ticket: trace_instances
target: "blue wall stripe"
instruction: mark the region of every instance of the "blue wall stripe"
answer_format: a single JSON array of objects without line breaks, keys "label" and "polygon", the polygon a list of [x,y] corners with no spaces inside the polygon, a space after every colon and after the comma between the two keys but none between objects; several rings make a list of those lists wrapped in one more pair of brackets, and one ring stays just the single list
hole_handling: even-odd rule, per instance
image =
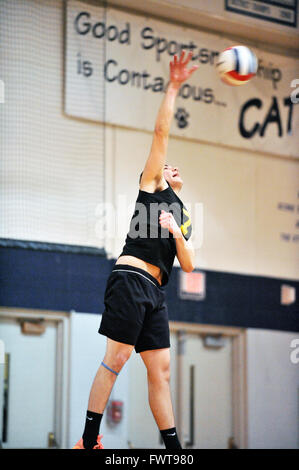
[{"label": "blue wall stripe", "polygon": [[[107,260],[105,256],[98,254],[76,253],[64,251],[51,252],[42,250],[7,247],[0,246],[0,306],[67,311],[73,310],[101,314],[104,309],[103,299],[107,279],[116,260]],[[197,323],[294,331],[299,331],[299,315],[298,302],[288,306],[280,306],[280,289],[283,282],[296,288],[298,297],[299,281],[204,270],[206,274],[206,298],[201,301],[181,300],[178,295],[178,281],[179,269],[174,267],[166,292],[170,320]]]}]

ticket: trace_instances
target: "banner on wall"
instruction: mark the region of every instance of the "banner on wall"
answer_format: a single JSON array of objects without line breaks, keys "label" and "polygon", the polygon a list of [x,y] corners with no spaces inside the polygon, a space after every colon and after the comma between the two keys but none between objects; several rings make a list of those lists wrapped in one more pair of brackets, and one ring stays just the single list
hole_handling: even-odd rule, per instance
[{"label": "banner on wall", "polygon": [[219,53],[232,44],[230,40],[191,29],[109,8],[104,12],[103,7],[87,5],[76,0],[69,0],[67,4],[65,70],[65,113],[70,116],[150,131],[154,128],[157,112],[168,82],[170,60],[183,49],[193,51],[193,62],[200,65],[189,81],[181,86],[171,130],[171,135],[279,155],[299,157],[299,143],[297,130],[299,125],[299,60],[254,49],[259,61],[258,76],[242,87],[230,87],[222,83],[215,68]]},{"label": "banner on wall", "polygon": [[196,15],[198,11],[227,19],[233,18],[243,24],[252,24],[251,19],[256,20],[261,24],[261,22],[267,23],[267,30],[286,31],[293,32],[294,28],[298,28],[298,0],[207,0],[164,0],[164,3],[167,2],[172,5],[193,10]]},{"label": "banner on wall", "polygon": [[236,0],[225,0],[225,4],[226,10],[235,13],[260,19],[278,24],[295,28],[297,27],[297,0],[248,0],[244,1]]}]

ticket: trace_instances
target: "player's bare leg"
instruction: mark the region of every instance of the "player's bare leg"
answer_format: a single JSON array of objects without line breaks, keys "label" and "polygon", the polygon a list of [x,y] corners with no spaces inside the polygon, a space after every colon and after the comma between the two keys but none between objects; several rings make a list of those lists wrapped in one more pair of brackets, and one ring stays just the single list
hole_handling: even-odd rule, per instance
[{"label": "player's bare leg", "polygon": [[[108,401],[112,389],[117,377],[117,375],[105,367],[101,365],[98,370],[94,379],[90,393],[88,405],[88,410],[98,413],[103,413]],[[129,358],[134,347],[127,344],[117,342],[107,337],[107,344],[105,356],[103,360],[103,363],[118,374]]]},{"label": "player's bare leg", "polygon": [[148,396],[150,407],[165,444],[167,443],[169,448],[181,448],[177,437],[174,420],[174,416],[171,397],[170,386],[170,351],[169,347],[164,349],[152,350],[141,352],[140,354],[147,369],[148,387]]},{"label": "player's bare leg", "polygon": [[107,343],[105,356],[95,376],[90,393],[86,418],[86,422],[84,432],[82,437],[74,447],[74,449],[99,449],[103,448],[101,441],[101,436],[98,435],[102,417],[114,384],[118,374],[130,356],[134,346],[118,342],[107,337]]}]

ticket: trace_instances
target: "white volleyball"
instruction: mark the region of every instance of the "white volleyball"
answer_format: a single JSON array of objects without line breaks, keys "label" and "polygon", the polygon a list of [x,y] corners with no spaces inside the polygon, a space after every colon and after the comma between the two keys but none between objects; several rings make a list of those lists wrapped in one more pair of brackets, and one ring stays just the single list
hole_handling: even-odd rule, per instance
[{"label": "white volleyball", "polygon": [[217,70],[223,82],[232,86],[238,86],[246,84],[248,82],[256,75],[258,67],[258,61],[256,56],[252,50],[245,46],[233,46],[226,49],[220,54],[216,66]]}]

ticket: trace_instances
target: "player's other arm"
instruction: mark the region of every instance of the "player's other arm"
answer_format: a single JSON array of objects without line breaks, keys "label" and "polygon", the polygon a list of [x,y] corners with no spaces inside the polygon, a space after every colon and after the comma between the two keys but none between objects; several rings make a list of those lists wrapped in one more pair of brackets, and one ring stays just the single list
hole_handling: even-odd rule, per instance
[{"label": "player's other arm", "polygon": [[168,229],[170,233],[172,233],[174,237],[176,245],[176,255],[179,261],[181,268],[186,272],[192,272],[195,267],[195,252],[191,240],[185,240],[181,230],[177,224],[172,214],[162,210],[159,219],[161,226]]},{"label": "player's other arm", "polygon": [[188,69],[187,66],[192,57],[192,52],[190,52],[184,61],[185,53],[183,50],[179,59],[175,54],[173,61],[170,62],[170,81],[157,115],[151,149],[144,168],[140,184],[141,189],[150,191],[154,191],[161,183],[163,179],[163,171],[166,159],[168,143],[168,138],[175,107],[175,101],[181,84],[188,79],[191,75],[198,67],[197,65]]},{"label": "player's other arm", "polygon": [[195,267],[195,254],[191,240],[186,241],[182,234],[180,234],[176,239],[175,237],[177,255],[180,265],[183,270],[183,271],[188,272],[188,273],[193,271]]}]

